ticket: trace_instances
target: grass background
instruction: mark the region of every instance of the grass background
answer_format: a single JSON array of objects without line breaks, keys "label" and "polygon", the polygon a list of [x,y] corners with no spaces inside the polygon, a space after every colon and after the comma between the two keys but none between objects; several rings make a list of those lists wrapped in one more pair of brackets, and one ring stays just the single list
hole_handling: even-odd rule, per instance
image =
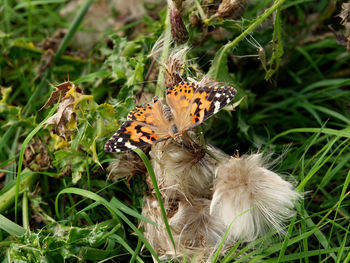
[{"label": "grass background", "polygon": [[[146,94],[162,93],[163,82],[152,75],[146,79],[147,71],[153,61],[148,55],[162,32],[170,32],[170,25],[166,20],[167,8],[162,1],[144,4],[145,11],[139,18],[121,24],[118,30],[108,27],[99,33],[93,46],[87,50],[76,39],[78,32],[95,32],[92,28],[83,25],[93,1],[85,0],[67,16],[61,16],[59,12],[69,3],[63,0],[41,1],[21,1],[3,0],[0,9],[0,75],[1,87],[0,116],[0,257],[3,262],[22,261],[34,262],[123,261],[151,262],[152,249],[137,228],[141,218],[142,197],[146,188],[143,177],[137,176],[115,182],[106,181],[106,166],[118,156],[104,153],[103,145],[134,106],[134,96],[144,84]],[[244,98],[234,112],[222,111],[202,125],[206,141],[230,154],[251,152],[263,150],[284,156],[274,170],[282,174],[287,174],[297,182],[297,190],[306,193],[304,200],[298,205],[296,215],[286,229],[286,237],[274,237],[267,242],[261,240],[234,248],[221,262],[255,262],[261,260],[269,262],[349,262],[349,190],[350,86],[349,53],[344,46],[340,45],[328,26],[332,26],[339,34],[345,34],[344,26],[340,24],[341,1],[289,1],[275,0],[248,1],[242,19],[213,19],[197,26],[190,23],[192,14],[208,17],[205,1],[198,1],[183,16],[189,34],[186,77],[198,77],[199,71],[237,88],[237,100]],[[52,127],[43,125],[43,121],[55,113],[55,106],[39,111],[53,90],[50,84],[64,83],[68,78],[90,95],[75,108],[76,121],[64,138],[54,134]],[[44,43],[58,30],[63,28],[68,30],[52,57],[45,55]],[[124,12],[111,6],[111,16],[118,21]],[[160,59],[167,59],[169,52],[165,49]],[[166,41],[171,50],[176,45]]]}]

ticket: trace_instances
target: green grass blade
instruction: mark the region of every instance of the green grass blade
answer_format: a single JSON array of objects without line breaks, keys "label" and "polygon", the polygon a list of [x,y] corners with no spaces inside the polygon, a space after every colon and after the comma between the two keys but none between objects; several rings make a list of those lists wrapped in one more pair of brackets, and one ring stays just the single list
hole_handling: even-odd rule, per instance
[{"label": "green grass blade", "polygon": [[176,254],[176,248],[175,244],[167,218],[166,212],[162,201],[162,197],[159,190],[157,183],[156,176],[150,161],[141,149],[134,149],[134,150],[140,157],[144,163],[147,169],[149,175],[151,179],[155,192],[161,211],[164,223],[168,234],[174,248]]},{"label": "green grass blade", "polygon": [[44,124],[47,120],[49,118],[53,115],[56,110],[58,106],[58,102],[50,111],[48,115],[46,116],[44,120],[42,120],[40,124],[30,132],[26,138],[21,146],[19,157],[17,172],[16,185],[15,205],[15,220],[17,223],[17,210],[19,194],[21,175],[22,165],[24,156],[24,152],[27,146],[30,141],[38,131],[42,128]]},{"label": "green grass blade", "polygon": [[26,229],[11,221],[2,215],[0,213],[0,228],[7,232],[11,235],[16,236],[21,236],[25,234],[26,233]]},{"label": "green grass blade", "polygon": [[[301,210],[301,208],[297,203],[297,209],[301,214],[308,228],[314,230],[314,234],[317,239],[322,246],[326,249],[329,248],[329,243],[327,239],[325,234],[322,232],[320,227],[317,226],[320,224],[315,224],[305,209]],[[336,259],[336,255],[334,253],[330,253],[331,257],[335,260]],[[326,219],[326,217],[323,218]]]},{"label": "green grass blade", "polygon": [[265,148],[266,148],[279,138],[291,133],[320,133],[318,132],[325,134],[338,136],[348,138],[350,138],[350,129],[349,127],[341,130],[337,130],[328,128],[297,128],[288,130],[277,135],[270,140]]},{"label": "green grass blade", "polygon": [[[347,244],[347,238],[350,231],[350,222],[349,224],[344,237],[339,250],[337,254],[337,256],[336,263],[341,263],[343,258],[343,255],[347,255],[343,252],[345,252],[346,242]],[[349,258],[350,253],[349,252],[347,257]],[[344,259],[344,263],[346,260],[347,259]]]},{"label": "green grass blade", "polygon": [[231,248],[229,252],[226,255],[221,261],[221,263],[224,263],[231,262],[233,254],[236,252],[241,243],[240,239],[239,241],[236,242],[233,248]]},{"label": "green grass blade", "polygon": [[113,197],[110,202],[109,202],[111,206],[123,212],[141,220],[154,225],[157,226],[158,224],[151,220],[145,217],[144,217],[135,211],[124,204],[120,201],[114,197]]},{"label": "green grass blade", "polygon": [[[213,257],[212,262],[213,263],[215,263],[217,260],[220,254],[220,252],[226,240],[232,225],[237,218],[243,215],[249,211],[249,209],[242,212],[234,218],[230,224],[227,228],[224,234],[216,251]],[[239,241],[238,243],[240,243]]]},{"label": "green grass blade", "polygon": [[92,0],[85,0],[80,6],[80,8],[77,15],[73,21],[67,33],[64,37],[58,49],[54,58],[53,63],[55,64],[60,57],[63,53],[71,40],[78,29],[89,8],[94,1]]},{"label": "green grass blade", "polygon": [[277,261],[279,263],[279,262],[283,262],[283,257],[284,259],[285,254],[288,244],[288,242],[292,234],[292,231],[294,227],[296,219],[296,215],[295,215],[292,220],[290,224],[289,225],[288,230],[284,238],[282,245]]},{"label": "green grass blade", "polygon": [[[337,252],[341,249],[339,248],[331,248],[327,249],[311,250],[310,251],[304,252],[300,252],[287,255],[284,256],[284,262],[290,262],[294,260],[298,260],[305,259],[316,256],[324,254],[328,254]],[[276,259],[274,258],[270,258],[272,259],[268,259],[264,260],[264,263],[272,263],[276,262]],[[350,251],[350,247],[345,247],[344,250],[345,251],[349,252]],[[249,262],[256,262],[256,260],[253,260]]]},{"label": "green grass blade", "polygon": [[107,200],[96,194],[87,190],[76,188],[67,188],[62,190],[57,194],[55,202],[55,210],[58,217],[59,217],[58,204],[58,200],[61,194],[76,194],[93,200],[103,205],[114,215],[116,215],[124,221],[139,237],[144,243],[147,248],[155,259],[159,262],[161,262],[160,261],[156,253],[150,244],[144,236],[136,226],[118,209],[117,209],[113,206],[111,206],[109,202]]},{"label": "green grass blade", "polygon": [[142,263],[144,262],[133,250],[125,241],[124,239],[117,235],[113,235],[113,236],[119,243],[120,244],[132,255],[133,255],[133,257],[136,255],[135,259],[139,262]]},{"label": "green grass blade", "polygon": [[302,192],[305,186],[311,179],[316,173],[316,172],[320,170],[332,156],[332,154],[326,157],[327,153],[331,150],[332,146],[335,144],[338,139],[337,137],[330,141],[323,147],[321,151],[318,151],[323,154],[319,157],[314,165],[310,170],[308,173],[302,180],[296,189],[297,190]]}]

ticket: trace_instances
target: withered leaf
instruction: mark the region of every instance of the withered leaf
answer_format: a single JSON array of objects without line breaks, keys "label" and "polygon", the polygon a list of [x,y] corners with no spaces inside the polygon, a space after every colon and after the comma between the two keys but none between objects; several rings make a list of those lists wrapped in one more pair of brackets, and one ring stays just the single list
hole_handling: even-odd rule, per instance
[{"label": "withered leaf", "polygon": [[38,77],[42,75],[52,64],[54,53],[52,49],[48,49],[42,56],[40,61],[40,65],[38,75]]},{"label": "withered leaf", "polygon": [[57,112],[46,121],[45,124],[50,124],[54,125],[56,133],[60,136],[65,136],[65,132],[70,129],[66,125],[72,121],[75,121],[75,114],[73,110],[74,98],[70,96],[62,101],[58,106]]},{"label": "withered leaf", "polygon": [[68,81],[55,86],[54,86],[56,90],[52,93],[50,97],[46,102],[44,106],[39,110],[41,110],[44,108],[46,108],[56,103],[60,97],[63,99],[68,91],[73,88],[75,87],[77,92],[82,93],[82,91],[79,87],[74,85],[75,84],[69,81]]}]

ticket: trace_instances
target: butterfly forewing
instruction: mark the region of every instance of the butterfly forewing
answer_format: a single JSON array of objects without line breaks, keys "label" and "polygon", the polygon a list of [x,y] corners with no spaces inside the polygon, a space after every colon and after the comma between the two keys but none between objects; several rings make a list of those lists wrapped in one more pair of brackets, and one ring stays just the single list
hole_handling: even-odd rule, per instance
[{"label": "butterfly forewing", "polygon": [[190,122],[189,115],[189,111],[192,99],[196,89],[197,89],[198,85],[194,83],[188,82],[182,82],[167,90],[166,99],[167,103],[172,110],[177,127],[180,131],[186,128]]},{"label": "butterfly forewing", "polygon": [[209,87],[206,86],[197,88],[193,96],[191,103],[190,109],[191,127],[195,127],[207,119],[215,114],[232,101],[237,91],[232,87],[228,86],[216,87]]},{"label": "butterfly forewing", "polygon": [[154,98],[153,103],[150,103],[143,107],[137,107],[132,111],[128,115],[127,121],[123,123],[121,127],[117,131],[109,140],[105,145],[105,151],[112,152],[119,152],[137,148],[145,146],[155,142],[169,138],[167,121],[163,113],[162,109],[164,105],[156,98]]}]

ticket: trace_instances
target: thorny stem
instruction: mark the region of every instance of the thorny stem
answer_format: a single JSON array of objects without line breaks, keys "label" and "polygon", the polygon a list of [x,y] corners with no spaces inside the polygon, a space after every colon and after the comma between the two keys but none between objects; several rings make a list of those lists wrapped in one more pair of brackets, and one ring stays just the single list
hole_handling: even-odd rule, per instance
[{"label": "thorny stem", "polygon": [[155,95],[161,98],[165,97],[164,96],[165,84],[165,77],[164,72],[165,74],[165,67],[162,65],[165,65],[167,60],[168,60],[171,41],[171,35],[170,14],[170,10],[168,7],[164,25],[165,26],[164,37],[164,41],[161,55],[159,63],[160,64],[157,82],[157,86],[156,88]]},{"label": "thorny stem", "polygon": [[275,11],[286,1],[284,0],[276,0],[273,5],[269,8],[265,10],[265,12],[256,19],[247,29],[236,38],[232,41],[226,44],[223,49],[220,53],[219,56],[221,57],[225,55],[228,51],[230,49],[234,47],[235,46],[248,35],[266,19]]}]

